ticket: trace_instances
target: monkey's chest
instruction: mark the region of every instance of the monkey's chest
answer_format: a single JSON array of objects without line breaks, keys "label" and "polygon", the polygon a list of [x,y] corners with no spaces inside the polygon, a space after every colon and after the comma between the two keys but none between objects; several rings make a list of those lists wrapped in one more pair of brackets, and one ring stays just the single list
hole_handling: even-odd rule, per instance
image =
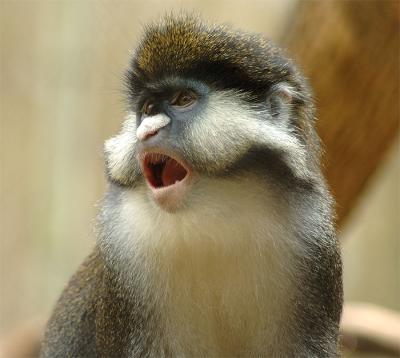
[{"label": "monkey's chest", "polygon": [[165,337],[168,348],[174,355],[195,356],[230,356],[258,354],[265,353],[266,342],[272,342],[276,337],[279,327],[279,318],[284,310],[285,300],[281,288],[276,287],[276,281],[268,278],[259,266],[246,264],[234,266],[230,266],[226,263],[221,267],[205,267],[201,270],[190,271],[189,267],[169,282],[169,288],[165,305],[164,315],[166,331]]}]

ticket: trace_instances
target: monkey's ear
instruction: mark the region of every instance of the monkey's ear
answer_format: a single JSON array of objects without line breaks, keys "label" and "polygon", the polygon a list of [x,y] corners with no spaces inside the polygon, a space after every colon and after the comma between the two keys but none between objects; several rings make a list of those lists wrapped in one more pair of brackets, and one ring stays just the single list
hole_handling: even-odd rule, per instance
[{"label": "monkey's ear", "polygon": [[313,128],[314,114],[314,110],[312,98],[307,88],[295,87],[286,82],[281,82],[271,87],[266,96],[267,106],[269,110],[271,121],[274,127],[288,135],[289,137],[280,143],[285,148],[280,152],[284,153],[282,158],[295,174],[299,178],[309,178],[312,173],[309,169],[310,162],[318,160],[319,146],[319,140]]},{"label": "monkey's ear", "polygon": [[282,125],[283,124],[287,126],[291,124],[291,118],[293,111],[293,107],[299,96],[298,92],[290,85],[287,83],[283,82],[273,86],[268,92],[266,97],[267,105],[273,120],[279,121]]},{"label": "monkey's ear", "polygon": [[318,151],[318,139],[313,128],[315,119],[314,116],[314,107],[311,93],[309,89],[303,86],[295,87],[286,82],[282,82],[273,86],[267,94],[267,105],[269,108],[271,114],[272,120],[282,126],[282,125],[300,138],[304,144],[313,146],[314,149]]}]

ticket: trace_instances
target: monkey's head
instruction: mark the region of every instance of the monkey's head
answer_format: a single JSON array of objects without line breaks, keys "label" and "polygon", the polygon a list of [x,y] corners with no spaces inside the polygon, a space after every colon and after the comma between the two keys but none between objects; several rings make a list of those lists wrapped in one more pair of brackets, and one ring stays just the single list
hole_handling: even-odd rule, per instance
[{"label": "monkey's head", "polygon": [[129,105],[129,113],[121,133],[107,142],[105,148],[108,178],[114,183],[131,191],[141,190],[144,198],[167,212],[174,213],[196,205],[204,205],[201,198],[224,200],[214,185],[224,186],[234,182],[252,186],[251,178],[260,183],[268,181],[283,187],[311,181],[319,177],[318,155],[319,151],[318,140],[313,128],[313,107],[307,85],[292,63],[273,45],[261,36],[237,31],[225,26],[211,27],[192,17],[166,17],[161,23],[149,26],[132,60],[126,77]]}]

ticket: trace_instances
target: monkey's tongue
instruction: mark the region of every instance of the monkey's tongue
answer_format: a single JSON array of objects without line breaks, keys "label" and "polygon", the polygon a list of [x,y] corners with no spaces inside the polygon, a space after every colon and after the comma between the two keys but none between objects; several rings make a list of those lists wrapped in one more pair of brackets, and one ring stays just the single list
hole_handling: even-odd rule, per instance
[{"label": "monkey's tongue", "polygon": [[169,159],[171,160],[167,160],[161,174],[161,179],[163,186],[167,186],[175,184],[175,183],[184,179],[187,173],[186,169],[176,161],[173,159]]}]

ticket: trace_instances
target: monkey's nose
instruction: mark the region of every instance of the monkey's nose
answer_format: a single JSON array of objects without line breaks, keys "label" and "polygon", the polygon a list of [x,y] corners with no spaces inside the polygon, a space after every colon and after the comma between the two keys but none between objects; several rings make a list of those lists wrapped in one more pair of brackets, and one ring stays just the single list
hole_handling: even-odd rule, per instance
[{"label": "monkey's nose", "polygon": [[144,139],[142,140],[145,140],[151,137],[156,135],[158,132],[158,130],[154,131],[151,131],[147,133],[146,134]]},{"label": "monkey's nose", "polygon": [[141,141],[143,141],[157,134],[160,129],[166,126],[170,123],[170,118],[164,114],[160,113],[153,116],[145,117],[142,121],[137,129],[136,134],[137,138]]}]

